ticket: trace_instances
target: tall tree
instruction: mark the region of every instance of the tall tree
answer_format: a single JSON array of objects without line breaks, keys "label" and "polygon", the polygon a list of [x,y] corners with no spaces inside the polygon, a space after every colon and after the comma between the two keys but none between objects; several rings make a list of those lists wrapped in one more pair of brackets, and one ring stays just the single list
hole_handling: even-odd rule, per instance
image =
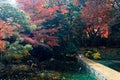
[{"label": "tall tree", "polygon": [[[56,46],[58,45],[57,41],[58,43],[57,37],[52,34],[55,33],[57,30],[58,32],[58,30],[59,26],[57,26],[58,28],[54,28],[50,27],[46,29],[48,30],[45,30],[44,25],[43,27],[42,23],[48,20],[50,20],[57,16],[57,12],[63,14],[68,11],[66,10],[65,10],[63,6],[57,6],[55,5],[50,7],[48,6],[45,7],[46,1],[47,0],[17,0],[17,2],[21,4],[19,5],[20,9],[24,10],[27,14],[28,15],[30,16],[31,23],[36,25],[37,26],[36,29],[31,33],[33,34],[32,39],[33,39],[37,41],[37,42],[44,43],[51,46]],[[27,41],[28,39],[29,35],[27,38]],[[30,37],[29,40],[31,41],[33,40],[30,40]]]},{"label": "tall tree", "polygon": [[108,24],[111,20],[110,16],[108,15],[110,15],[110,11],[112,8],[111,2],[110,4],[108,0],[89,0],[85,3],[86,5],[82,8],[81,12],[81,16],[84,21],[85,21],[87,26],[88,26],[84,31],[87,35],[89,37],[94,35],[95,36],[100,35],[102,37],[108,38]]}]

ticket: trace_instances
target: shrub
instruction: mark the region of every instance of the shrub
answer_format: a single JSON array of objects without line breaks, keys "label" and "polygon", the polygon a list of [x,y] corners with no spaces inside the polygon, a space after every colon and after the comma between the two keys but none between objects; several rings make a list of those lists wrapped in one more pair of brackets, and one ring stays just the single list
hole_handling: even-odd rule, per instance
[{"label": "shrub", "polygon": [[95,48],[93,49],[86,49],[85,53],[83,54],[87,57],[93,59],[100,59],[101,57],[101,55],[99,51]]}]

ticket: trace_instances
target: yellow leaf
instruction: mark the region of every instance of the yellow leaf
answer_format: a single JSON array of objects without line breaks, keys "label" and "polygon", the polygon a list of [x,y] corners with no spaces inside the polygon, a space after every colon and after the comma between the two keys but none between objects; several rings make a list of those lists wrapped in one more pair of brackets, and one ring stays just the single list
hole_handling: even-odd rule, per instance
[{"label": "yellow leaf", "polygon": [[13,58],[17,59],[21,59],[22,57],[22,55],[15,53],[14,55],[13,53]]},{"label": "yellow leaf", "polygon": [[92,55],[94,59],[100,59],[101,57],[100,58],[100,54],[101,53],[97,52]]}]

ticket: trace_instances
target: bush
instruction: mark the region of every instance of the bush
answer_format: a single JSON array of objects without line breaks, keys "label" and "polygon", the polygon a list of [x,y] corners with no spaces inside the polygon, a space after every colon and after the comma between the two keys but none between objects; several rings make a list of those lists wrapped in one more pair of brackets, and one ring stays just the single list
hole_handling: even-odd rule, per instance
[{"label": "bush", "polygon": [[101,55],[99,51],[95,48],[93,49],[86,49],[85,53],[83,54],[87,57],[93,59],[101,59]]}]

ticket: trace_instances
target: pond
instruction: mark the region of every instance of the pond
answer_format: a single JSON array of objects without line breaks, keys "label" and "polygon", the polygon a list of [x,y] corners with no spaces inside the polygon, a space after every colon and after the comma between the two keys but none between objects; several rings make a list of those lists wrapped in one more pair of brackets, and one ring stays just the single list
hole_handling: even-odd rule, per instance
[{"label": "pond", "polygon": [[97,79],[93,78],[93,75],[89,74],[88,74],[84,71],[80,71],[82,72],[76,73],[72,72],[74,73],[70,72],[71,73],[67,72],[69,73],[63,73],[66,77],[66,79],[64,80],[95,80]]},{"label": "pond", "polygon": [[[81,67],[80,63],[72,61],[63,61],[56,60],[52,61],[49,61],[43,62],[43,64],[40,64],[43,66],[40,70],[28,71],[18,71],[12,74],[9,73],[0,77],[0,79],[9,80],[7,79],[12,80],[96,80],[93,75],[88,72],[82,68]],[[42,65],[44,64],[44,66]]]}]

